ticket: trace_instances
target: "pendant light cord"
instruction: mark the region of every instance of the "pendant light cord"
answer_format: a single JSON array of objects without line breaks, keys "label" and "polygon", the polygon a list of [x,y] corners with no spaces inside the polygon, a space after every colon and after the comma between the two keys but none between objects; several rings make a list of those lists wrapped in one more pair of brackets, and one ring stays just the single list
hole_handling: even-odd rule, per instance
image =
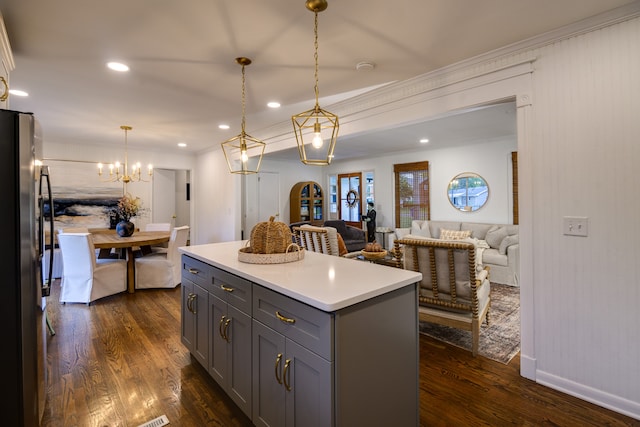
[{"label": "pendant light cord", "polygon": [[315,51],[314,55],[315,63],[315,88],[314,86],[316,102],[315,108],[317,112],[319,109],[319,99],[318,76],[318,12],[316,9],[314,12],[315,16],[314,29],[315,38],[314,43],[314,47]]},{"label": "pendant light cord", "polygon": [[245,134],[245,65],[242,65],[242,114],[241,129],[241,133],[243,137]]}]

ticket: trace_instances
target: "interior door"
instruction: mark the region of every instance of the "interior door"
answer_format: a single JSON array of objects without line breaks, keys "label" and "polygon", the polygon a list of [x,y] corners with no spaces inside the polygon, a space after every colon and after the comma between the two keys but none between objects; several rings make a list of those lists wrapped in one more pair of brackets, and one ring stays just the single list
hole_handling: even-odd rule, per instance
[{"label": "interior door", "polygon": [[154,169],[153,174],[152,216],[149,222],[160,223],[171,223],[172,227],[176,225],[173,220],[176,213],[176,199],[175,195],[176,189],[176,173],[174,170],[160,169]]},{"label": "interior door", "polygon": [[349,225],[362,229],[361,215],[362,211],[361,199],[362,189],[361,185],[362,179],[362,175],[359,171],[358,173],[338,174],[338,186],[339,202],[338,204],[339,218],[343,220]]},{"label": "interior door", "polygon": [[243,238],[248,239],[253,228],[257,223],[261,222],[268,221],[270,216],[275,216],[276,221],[281,220],[280,215],[280,194],[279,173],[275,172],[260,172],[259,174],[246,175],[245,186],[245,192],[246,196],[244,208],[244,214],[245,224],[243,228]]}]

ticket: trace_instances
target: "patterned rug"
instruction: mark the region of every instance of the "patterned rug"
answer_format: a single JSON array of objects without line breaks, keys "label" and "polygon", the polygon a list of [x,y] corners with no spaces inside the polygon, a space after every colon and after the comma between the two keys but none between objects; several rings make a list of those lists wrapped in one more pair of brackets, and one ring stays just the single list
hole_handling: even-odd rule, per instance
[{"label": "patterned rug", "polygon": [[[511,360],[520,350],[520,342],[519,287],[491,283],[491,305],[489,318],[491,323],[489,327],[484,322],[481,328],[479,344],[479,355],[508,365]],[[420,322],[420,332],[439,340],[471,351],[471,345],[472,339],[471,332],[424,322]]]}]

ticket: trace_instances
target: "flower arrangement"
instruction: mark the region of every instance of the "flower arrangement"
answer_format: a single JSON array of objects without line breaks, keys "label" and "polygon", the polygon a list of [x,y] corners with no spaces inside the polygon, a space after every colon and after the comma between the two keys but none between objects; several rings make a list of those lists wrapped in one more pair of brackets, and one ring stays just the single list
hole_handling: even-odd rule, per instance
[{"label": "flower arrangement", "polygon": [[127,193],[119,200],[117,206],[113,209],[118,218],[122,221],[129,221],[133,217],[137,215],[140,210],[142,205],[142,200],[138,197],[134,197]]}]

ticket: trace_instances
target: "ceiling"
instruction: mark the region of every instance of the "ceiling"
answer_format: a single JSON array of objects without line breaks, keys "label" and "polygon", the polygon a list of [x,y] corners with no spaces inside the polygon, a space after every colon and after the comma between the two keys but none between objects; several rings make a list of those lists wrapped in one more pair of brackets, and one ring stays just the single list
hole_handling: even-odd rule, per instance
[{"label": "ceiling", "polygon": [[[241,68],[234,59],[244,55],[254,62],[246,68],[246,131],[255,137],[274,124],[290,122],[290,116],[314,106],[313,13],[306,9],[303,0],[273,0],[260,2],[247,0],[112,0],[104,3],[81,0],[0,0],[0,6],[16,64],[10,78],[11,87],[29,92],[29,97],[10,96],[11,109],[34,112],[42,125],[45,141],[91,144],[113,144],[120,148],[124,138],[119,125],[133,126],[128,138],[130,148],[196,152],[214,147],[239,133],[241,118]],[[638,0],[393,0],[362,0],[330,1],[327,10],[319,14],[319,88],[322,106],[391,82],[405,80]],[[335,158],[363,155],[365,142],[368,155],[390,145],[376,141],[406,142],[409,150],[418,138],[428,135],[433,143],[445,137],[462,143],[472,135],[490,138],[515,133],[515,121],[501,121],[513,114],[513,102],[401,128],[339,139]],[[104,64],[117,59],[131,66],[128,73],[112,72]],[[370,61],[376,65],[371,71],[356,71],[357,62]],[[265,105],[270,101],[279,101],[283,107],[272,110]],[[294,149],[272,157],[297,155]],[[217,128],[223,122],[231,126],[227,131]],[[188,144],[186,148],[177,148],[178,141]]]}]

